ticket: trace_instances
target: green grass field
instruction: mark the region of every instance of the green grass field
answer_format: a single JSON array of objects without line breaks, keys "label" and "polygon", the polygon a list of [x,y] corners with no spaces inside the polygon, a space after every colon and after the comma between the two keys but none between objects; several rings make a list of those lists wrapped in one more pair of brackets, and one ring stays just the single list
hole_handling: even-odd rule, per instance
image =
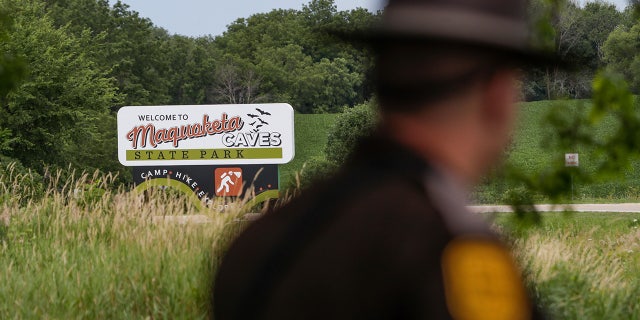
[{"label": "green grass field", "polygon": [[[580,156],[580,166],[588,173],[595,174],[598,165],[605,159],[599,154],[581,146],[565,149],[554,148],[549,142],[554,139],[547,115],[552,109],[563,110],[562,114],[571,119],[572,114],[589,112],[590,100],[571,100],[569,101],[543,101],[522,103],[520,107],[519,123],[513,137],[513,143],[509,151],[507,162],[527,173],[543,172],[555,166],[564,166],[564,154],[578,152]],[[322,159],[328,132],[338,115],[333,114],[307,115],[297,114],[295,119],[296,147],[296,155],[291,163],[281,166],[281,184],[288,184],[298,171],[302,169],[304,163],[314,159]],[[579,182],[574,183],[574,197],[572,201],[578,203],[601,202],[633,202],[640,201],[640,161],[635,161],[628,167],[620,169],[622,175],[610,177],[605,180],[598,180],[586,185]],[[492,204],[505,202],[504,196],[507,191],[516,187],[494,178],[490,183],[480,186],[473,196],[474,202]],[[596,138],[601,139],[616,130],[616,123],[610,118],[606,118],[594,128]],[[549,201],[540,197],[539,202]]]},{"label": "green grass field", "polygon": [[[542,101],[525,103],[521,104],[519,123],[513,139],[513,145],[510,150],[507,162],[527,173],[542,173],[555,166],[564,166],[564,153],[580,153],[580,168],[596,180],[586,184],[578,182],[574,183],[574,202],[635,202],[640,201],[640,162],[638,157],[640,150],[637,151],[629,166],[618,168],[620,175],[610,176],[603,178],[596,178],[599,165],[607,160],[602,154],[581,145],[565,148],[558,148],[549,142],[558,138],[553,133],[548,116],[549,112],[554,109],[568,119],[575,119],[574,114],[587,114],[591,107],[591,102],[587,100],[572,100],[568,101]],[[611,117],[607,117],[594,126],[592,134],[596,140],[602,140],[618,129],[618,125]],[[500,190],[493,189],[492,192],[499,193],[510,186],[506,185]],[[493,197],[494,201],[480,201],[483,202],[498,202],[499,197]],[[562,135],[576,134],[573,132],[566,132]]]},{"label": "green grass field", "polygon": [[295,156],[293,161],[280,167],[281,179],[281,184],[286,184],[292,179],[296,172],[300,171],[305,163],[313,159],[320,159],[324,158],[323,151],[327,141],[328,132],[334,123],[338,114],[295,114]]}]

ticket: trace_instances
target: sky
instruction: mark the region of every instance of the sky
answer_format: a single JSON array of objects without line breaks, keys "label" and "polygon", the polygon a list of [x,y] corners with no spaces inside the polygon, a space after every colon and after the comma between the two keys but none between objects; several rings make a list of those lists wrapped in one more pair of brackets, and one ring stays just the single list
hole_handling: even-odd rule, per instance
[{"label": "sky", "polygon": [[[177,34],[195,37],[207,35],[215,36],[220,35],[226,30],[226,26],[239,18],[245,18],[256,13],[265,13],[277,8],[292,9],[300,9],[311,0],[179,0],[121,0],[129,5],[132,10],[139,12],[142,17],[149,18],[154,24],[167,30],[172,34]],[[348,10],[361,7],[373,12],[383,8],[383,0],[334,0],[338,10]],[[615,4],[621,11],[627,4],[627,0],[606,0]],[[110,0],[111,5],[117,0]],[[587,0],[580,0],[577,2],[584,2]]]},{"label": "sky", "polygon": [[[133,10],[139,12],[141,16],[151,19],[154,24],[167,30],[171,33],[195,37],[206,35],[220,35],[226,30],[226,26],[239,18],[245,18],[257,13],[265,13],[277,8],[290,9],[301,9],[303,5],[309,3],[311,0],[179,0],[120,0]],[[334,0],[338,10],[348,10],[361,7],[373,12],[382,8],[382,0]],[[117,0],[110,0],[111,5]]]}]

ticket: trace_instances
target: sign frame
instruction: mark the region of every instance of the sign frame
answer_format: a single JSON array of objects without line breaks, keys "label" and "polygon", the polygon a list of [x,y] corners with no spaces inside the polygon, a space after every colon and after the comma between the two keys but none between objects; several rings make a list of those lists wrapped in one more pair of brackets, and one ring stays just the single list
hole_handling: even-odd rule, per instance
[{"label": "sign frame", "polygon": [[118,159],[124,166],[167,166],[190,165],[214,165],[283,164],[292,160],[295,154],[294,110],[289,104],[281,103],[263,104],[219,105],[147,106],[131,106],[121,108],[118,112]]},{"label": "sign frame", "polygon": [[579,153],[565,153],[565,167],[579,167]]}]

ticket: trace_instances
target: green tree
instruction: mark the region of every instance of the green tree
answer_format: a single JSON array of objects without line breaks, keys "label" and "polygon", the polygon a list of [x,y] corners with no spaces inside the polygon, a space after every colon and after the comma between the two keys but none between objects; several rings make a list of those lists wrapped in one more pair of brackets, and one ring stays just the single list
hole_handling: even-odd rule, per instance
[{"label": "green tree", "polygon": [[259,79],[259,92],[256,96],[267,97],[272,100],[291,103],[297,111],[305,113],[318,112],[336,112],[363,102],[372,96],[371,83],[364,81],[366,74],[370,71],[371,63],[367,51],[339,41],[334,36],[327,33],[327,29],[346,30],[370,25],[376,17],[364,9],[358,9],[350,11],[337,11],[333,0],[313,0],[300,10],[277,10],[236,20],[221,37],[216,38],[215,42],[219,49],[225,53],[222,63],[217,69],[227,70],[232,65],[237,75],[255,74],[255,79]]},{"label": "green tree", "polygon": [[[18,159],[27,167],[42,169],[47,165],[67,166],[70,162],[80,168],[91,169],[106,167],[115,167],[116,158],[111,156],[115,154],[116,146],[112,133],[116,130],[114,126],[103,127],[109,123],[109,107],[120,102],[113,79],[102,73],[85,53],[82,44],[88,40],[75,38],[64,28],[56,28],[45,11],[42,3],[30,1],[21,1],[14,4],[16,8],[15,20],[16,26],[9,34],[10,42],[0,44],[0,51],[10,51],[23,58],[29,67],[29,76],[3,100],[0,106],[0,127],[10,130],[12,137],[6,155]],[[89,33],[83,33],[81,37],[91,37]],[[5,6],[7,0],[0,1]]]},{"label": "green tree", "polygon": [[335,125],[330,129],[326,146],[324,152],[327,160],[331,163],[337,166],[343,164],[346,159],[350,156],[354,147],[360,139],[369,135],[373,132],[378,122],[378,116],[376,110],[376,103],[372,101],[354,107],[347,110],[337,118]]},{"label": "green tree", "polygon": [[296,93],[298,99],[296,103],[299,107],[301,111],[309,111],[315,113],[333,113],[340,112],[346,107],[353,103],[357,95],[355,90],[362,82],[362,75],[351,71],[349,67],[347,59],[341,58],[337,58],[332,61],[328,59],[323,59],[304,70],[301,76],[298,80],[300,84]]},{"label": "green tree", "polygon": [[[10,49],[10,37],[9,32],[13,27],[13,22],[5,11],[0,11],[0,48],[3,48],[0,51],[0,105],[6,100],[6,96],[10,91],[16,87],[24,75],[25,71],[23,61],[14,55]],[[14,141],[11,130],[0,125],[0,155],[4,154],[11,150],[10,144]]]},{"label": "green tree", "polygon": [[583,30],[585,30],[586,39],[591,49],[589,53],[590,67],[594,69],[604,66],[604,45],[610,33],[614,31],[616,27],[623,23],[623,14],[617,10],[614,4],[602,2],[589,2],[584,6],[583,13]]},{"label": "green tree", "polygon": [[25,70],[23,61],[17,57],[15,55],[9,48],[7,44],[10,40],[9,31],[13,29],[13,22],[5,11],[0,11],[0,43],[5,44],[5,48],[0,52],[0,103],[8,92],[14,88],[18,83],[20,79],[24,76]]},{"label": "green tree", "polygon": [[291,103],[296,110],[305,113],[311,113],[310,108],[306,110],[305,106],[300,103],[298,94],[301,87],[307,85],[301,79],[306,71],[310,69],[313,64],[312,58],[303,53],[304,48],[296,44],[291,44],[281,47],[264,47],[260,49],[256,62],[256,69],[263,79],[263,88],[272,95],[273,99]]},{"label": "green tree", "polygon": [[215,70],[219,52],[215,47],[212,38],[208,37],[203,37],[195,39],[177,35],[173,35],[161,44],[161,54],[166,56],[167,64],[167,68],[165,72],[166,79],[169,83],[169,92],[170,99],[169,103],[173,105],[196,104],[212,103],[210,88],[216,79]]},{"label": "green tree", "polygon": [[168,40],[168,34],[165,30],[154,28],[151,21],[140,17],[138,13],[130,10],[128,6],[118,1],[114,6],[111,12],[111,24],[106,37],[106,60],[103,64],[112,66],[109,74],[117,79],[120,92],[125,95],[124,103],[128,105],[148,105],[167,104],[170,100],[168,93],[170,85],[164,71],[168,69],[167,61],[161,51],[161,46],[163,42]]},{"label": "green tree", "polygon": [[622,26],[616,29],[610,34],[603,47],[604,59],[607,63],[610,69],[624,75],[629,83],[631,88],[634,93],[639,93],[640,83],[640,23],[637,23],[630,27]]},{"label": "green tree", "polygon": [[588,2],[582,7],[572,1],[540,0],[532,2],[531,10],[537,18],[544,43],[550,46],[560,58],[580,67],[578,71],[568,72],[558,68],[547,68],[543,70],[534,70],[529,72],[527,82],[525,86],[527,99],[552,99],[558,97],[585,98],[591,96],[591,82],[599,68],[603,66],[603,45],[608,35],[621,23],[623,14],[618,11],[614,5],[601,2]]},{"label": "green tree", "polygon": [[70,33],[77,37],[87,33],[92,37],[87,37],[84,45],[87,47],[86,53],[97,65],[110,76],[116,79],[119,91],[124,97],[123,104],[134,105],[168,104],[171,99],[169,95],[170,87],[170,68],[169,59],[163,50],[163,46],[171,39],[168,33],[163,29],[155,27],[149,19],[140,17],[137,12],[130,10],[129,6],[118,0],[111,8],[107,0],[58,0],[46,1],[40,0],[46,4],[45,10],[53,21],[54,26],[59,28],[63,27]]}]

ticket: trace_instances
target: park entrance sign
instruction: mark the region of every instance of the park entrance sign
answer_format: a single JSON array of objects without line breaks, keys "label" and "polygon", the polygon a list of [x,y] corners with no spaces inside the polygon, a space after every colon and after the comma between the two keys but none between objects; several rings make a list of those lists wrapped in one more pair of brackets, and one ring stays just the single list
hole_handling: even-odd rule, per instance
[{"label": "park entrance sign", "polygon": [[294,154],[294,115],[292,107],[287,104],[247,104],[239,105],[158,106],[122,107],[118,113],[118,158],[123,165],[133,167],[134,182],[138,191],[160,186],[174,187],[187,193],[199,204],[209,203],[218,198],[242,198],[253,197],[254,202],[278,197],[279,181],[278,165],[292,161]]},{"label": "park entrance sign", "polygon": [[252,105],[163,106],[149,107],[124,107],[118,111],[118,129],[119,161],[126,166],[249,164],[283,164],[293,159],[294,152],[293,110],[289,104],[256,104]]}]

